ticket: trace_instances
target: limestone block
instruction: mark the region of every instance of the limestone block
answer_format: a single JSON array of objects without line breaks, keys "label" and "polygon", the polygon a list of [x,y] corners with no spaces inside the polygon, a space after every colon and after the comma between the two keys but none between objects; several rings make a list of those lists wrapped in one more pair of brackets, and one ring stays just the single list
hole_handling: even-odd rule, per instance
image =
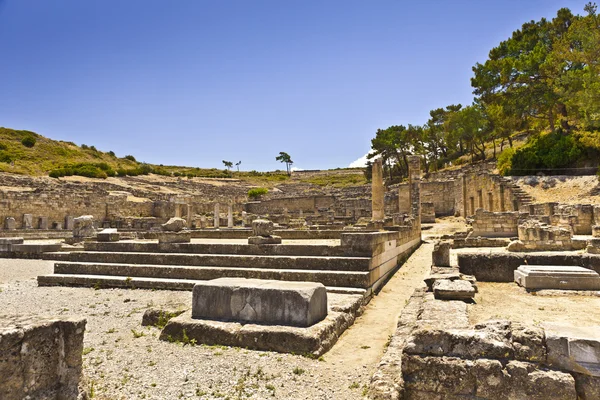
[{"label": "limestone block", "polygon": [[514,279],[516,283],[528,289],[552,289],[575,290],[600,290],[600,275],[595,271],[581,267],[573,266],[553,266],[531,265],[521,265],[514,272]]},{"label": "limestone block", "polygon": [[14,218],[12,217],[8,217],[5,219],[4,228],[7,230],[15,230],[16,228],[16,222]]},{"label": "limestone block", "polygon": [[277,244],[281,244],[283,239],[279,236],[273,235],[271,236],[253,236],[248,238],[248,244],[253,245],[260,245]]},{"label": "limestone block", "polygon": [[600,238],[600,225],[596,225],[592,227],[592,236],[595,238]]},{"label": "limestone block", "polygon": [[188,231],[182,231],[180,232],[157,232],[157,236],[159,244],[166,243],[191,243],[191,233]]},{"label": "limestone block", "polygon": [[174,218],[171,218],[165,223],[161,225],[163,231],[172,232],[178,232],[186,228],[187,224],[186,220],[182,218],[176,217],[172,217]]},{"label": "limestone block", "polygon": [[72,216],[65,216],[64,229],[67,230],[73,230],[74,228],[74,217]]},{"label": "limestone block", "polygon": [[120,234],[117,230],[117,229],[112,228],[108,228],[103,230],[97,234],[97,241],[102,242],[112,242],[119,241],[120,239]]},{"label": "limestone block", "polygon": [[469,300],[474,298],[476,291],[472,284],[468,281],[464,280],[456,280],[442,279],[436,281],[433,285],[433,292],[436,299],[445,300]]},{"label": "limestone block", "polygon": [[83,337],[86,323],[85,319],[69,319],[10,317],[0,317],[0,387],[0,398],[4,400],[39,399],[77,399],[79,392],[78,388],[82,367]]},{"label": "limestone block", "polygon": [[9,252],[13,251],[12,247],[16,244],[22,244],[24,241],[24,239],[19,237],[14,237],[12,238],[0,238],[0,252]]},{"label": "limestone block", "polygon": [[39,217],[38,222],[38,228],[43,230],[47,230],[48,228],[48,217]]},{"label": "limestone block", "polygon": [[450,267],[450,250],[452,246],[451,241],[439,241],[435,243],[432,255],[433,266]]},{"label": "limestone block", "polygon": [[588,327],[582,326],[572,326],[559,324],[547,323],[544,326],[546,333],[546,344],[548,352],[548,364],[553,367],[563,370],[575,372],[596,377],[600,377],[600,332],[598,332],[597,326]]},{"label": "limestone block", "polygon": [[198,283],[193,288],[192,318],[258,323],[304,327],[310,326],[324,319],[327,315],[327,293],[325,288],[321,283],[234,278],[221,278]]},{"label": "limestone block", "polygon": [[23,229],[33,229],[33,218],[32,214],[24,214],[23,217]]},{"label": "limestone block", "polygon": [[273,232],[273,222],[265,219],[257,219],[252,221],[253,236],[271,236]]},{"label": "limestone block", "polygon": [[97,233],[93,225],[94,221],[94,217],[90,215],[80,216],[81,217],[74,218],[73,223],[74,228],[73,229],[73,237],[78,238],[92,237]]}]

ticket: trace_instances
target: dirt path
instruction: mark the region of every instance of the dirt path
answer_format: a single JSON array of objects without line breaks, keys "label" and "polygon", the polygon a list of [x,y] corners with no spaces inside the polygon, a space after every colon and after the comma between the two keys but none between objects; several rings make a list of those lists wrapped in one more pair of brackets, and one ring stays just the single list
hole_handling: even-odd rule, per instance
[{"label": "dirt path", "polygon": [[325,355],[327,362],[335,365],[337,370],[353,371],[367,369],[371,374],[381,359],[390,335],[395,331],[398,317],[415,288],[424,285],[423,280],[431,268],[433,244],[425,242],[413,254],[384,287],[377,296],[375,296],[367,306],[362,316],[358,318],[352,327],[345,332],[330,352]]}]

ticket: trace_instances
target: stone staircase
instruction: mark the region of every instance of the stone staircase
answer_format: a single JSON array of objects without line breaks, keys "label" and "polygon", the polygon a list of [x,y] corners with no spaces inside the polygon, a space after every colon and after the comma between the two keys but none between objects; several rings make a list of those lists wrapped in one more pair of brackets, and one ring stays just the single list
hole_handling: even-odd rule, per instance
[{"label": "stone staircase", "polygon": [[364,294],[369,290],[371,283],[371,255],[342,246],[320,245],[285,245],[257,246],[242,244],[203,244],[199,243],[161,244],[149,242],[87,242],[83,251],[45,253],[44,258],[56,260],[53,275],[38,276],[38,285],[43,286],[81,286],[103,288],[111,287],[191,290],[197,281],[226,277],[269,279],[289,281],[309,281],[323,283],[330,292]]},{"label": "stone staircase", "polygon": [[504,177],[500,177],[501,183],[511,191],[512,191],[514,198],[518,203],[520,209],[524,207],[528,206],[533,203],[534,200],[535,199],[526,192],[517,184],[513,180],[509,178]]}]

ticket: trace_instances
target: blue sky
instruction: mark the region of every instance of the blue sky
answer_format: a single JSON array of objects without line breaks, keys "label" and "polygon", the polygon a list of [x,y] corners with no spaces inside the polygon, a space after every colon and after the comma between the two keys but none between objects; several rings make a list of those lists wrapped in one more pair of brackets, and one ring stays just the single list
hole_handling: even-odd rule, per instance
[{"label": "blue sky", "polygon": [[139,160],[159,164],[223,168],[221,160],[242,161],[242,170],[272,170],[285,167],[274,159],[281,150],[290,154],[297,168],[318,169],[345,167],[369,151],[376,129],[398,124],[421,124],[427,121],[429,110],[455,103],[469,104],[472,99],[471,66],[486,59],[489,50],[528,20],[553,17],[561,6],[580,14],[586,1],[527,0],[381,1],[193,0],[0,0],[0,126],[31,130],[51,138],[96,146],[100,150],[133,155]]}]

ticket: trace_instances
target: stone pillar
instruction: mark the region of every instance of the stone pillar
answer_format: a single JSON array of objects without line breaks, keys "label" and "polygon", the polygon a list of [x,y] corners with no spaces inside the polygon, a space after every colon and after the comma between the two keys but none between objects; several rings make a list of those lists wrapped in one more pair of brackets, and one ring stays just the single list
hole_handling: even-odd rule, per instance
[{"label": "stone pillar", "polygon": [[200,224],[199,228],[203,229],[206,228],[206,216],[202,215],[200,217],[199,224]]},{"label": "stone pillar", "polygon": [[228,228],[233,228],[234,224],[233,219],[233,208],[232,204],[229,204],[228,207]]},{"label": "stone pillar", "polygon": [[186,220],[188,229],[190,229],[192,228],[193,218],[193,209],[192,205],[188,204],[186,205],[187,209],[186,212],[187,216]]},{"label": "stone pillar", "polygon": [[246,225],[247,212],[246,211],[242,211],[242,227],[245,227]]},{"label": "stone pillar", "polygon": [[421,171],[421,167],[420,156],[408,156],[409,172],[409,195],[411,207],[411,215],[417,223],[420,228],[421,222],[421,204],[420,193]]},{"label": "stone pillar", "polygon": [[33,218],[32,214],[24,214],[23,217],[23,229],[33,229]]},{"label": "stone pillar", "polygon": [[372,221],[380,221],[384,220],[385,216],[384,209],[384,191],[383,177],[382,160],[378,159],[373,163],[372,170]]},{"label": "stone pillar", "polygon": [[64,227],[65,230],[73,230],[74,228],[74,217],[72,216],[65,216],[65,220]]},{"label": "stone pillar", "polygon": [[42,230],[47,230],[48,228],[48,217],[39,217],[38,228]]},{"label": "stone pillar", "polygon": [[214,228],[219,228],[220,223],[219,218],[220,220],[219,203],[215,203],[214,210],[214,225],[213,223]]}]

